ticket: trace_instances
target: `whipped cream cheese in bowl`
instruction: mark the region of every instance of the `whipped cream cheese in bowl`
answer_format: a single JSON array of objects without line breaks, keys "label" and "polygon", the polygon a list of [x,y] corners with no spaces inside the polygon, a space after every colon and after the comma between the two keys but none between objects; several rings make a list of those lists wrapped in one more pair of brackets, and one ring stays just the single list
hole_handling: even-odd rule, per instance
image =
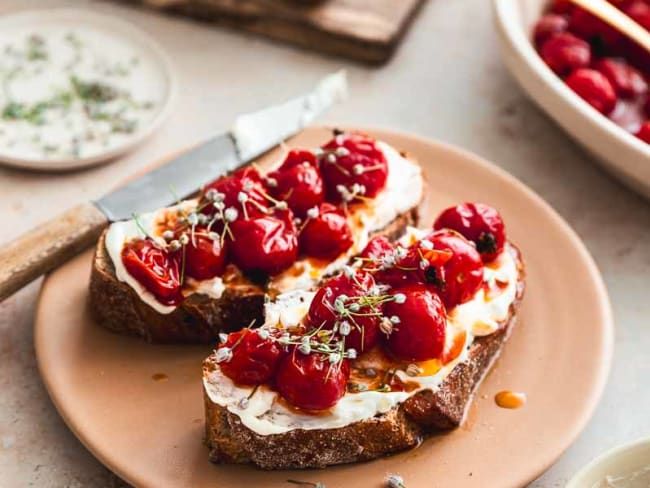
[{"label": "whipped cream cheese in bowl", "polygon": [[17,13],[0,18],[0,82],[3,88],[0,92],[0,161],[10,165],[35,169],[64,170],[100,163],[124,153],[133,148],[157,128],[169,112],[173,98],[175,83],[168,59],[156,44],[135,27],[111,17],[85,10],[52,9]]}]

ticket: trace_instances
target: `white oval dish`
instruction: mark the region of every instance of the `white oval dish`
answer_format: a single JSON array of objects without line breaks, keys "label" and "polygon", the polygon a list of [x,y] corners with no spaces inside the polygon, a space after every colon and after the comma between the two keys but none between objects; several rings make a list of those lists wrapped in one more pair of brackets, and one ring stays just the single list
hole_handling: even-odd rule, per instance
[{"label": "white oval dish", "polygon": [[[9,39],[15,38],[19,39],[31,34],[58,33],[65,31],[82,34],[94,44],[95,51],[90,54],[103,53],[105,45],[107,63],[117,60],[110,55],[116,52],[130,56],[135,66],[130,73],[116,82],[127,85],[133,94],[143,96],[151,93],[151,107],[133,132],[121,134],[116,142],[108,144],[106,148],[95,148],[86,155],[76,156],[64,154],[40,158],[34,151],[11,149],[7,141],[0,145],[0,163],[16,167],[51,171],[75,169],[102,163],[121,155],[133,149],[156,130],[169,114],[175,97],[176,83],[171,64],[167,56],[155,42],[136,27],[113,17],[88,10],[58,8],[46,10],[30,10],[0,17],[0,42],[6,44]],[[104,77],[93,72],[93,81],[104,81]],[[89,64],[96,59],[91,56]],[[4,130],[9,130],[7,122]],[[0,127],[4,121],[0,118]]]},{"label": "white oval dish", "polygon": [[[607,476],[616,477],[625,477],[644,469],[646,470],[650,469],[650,436],[615,448],[608,451],[595,459],[577,473],[569,482],[565,488],[591,488],[597,486],[606,479]],[[635,485],[621,485],[624,486],[637,486]],[[649,472],[646,476],[650,476]]]},{"label": "white oval dish", "polygon": [[536,52],[531,42],[531,34],[534,24],[548,4],[548,0],[493,0],[494,13],[504,62],[514,77],[531,98],[567,132],[594,155],[603,166],[623,182],[650,199],[650,146],[603,116],[577,95],[558,77],[549,69]]}]

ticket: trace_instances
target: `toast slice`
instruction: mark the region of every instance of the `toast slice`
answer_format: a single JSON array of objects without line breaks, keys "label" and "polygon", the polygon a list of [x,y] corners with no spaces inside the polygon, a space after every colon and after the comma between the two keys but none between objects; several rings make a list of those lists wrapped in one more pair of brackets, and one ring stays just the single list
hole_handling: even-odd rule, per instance
[{"label": "toast slice", "polygon": [[216,463],[252,463],[263,469],[287,469],[320,468],[330,465],[366,461],[417,446],[427,435],[459,426],[463,421],[474,393],[499,356],[515,325],[518,310],[525,288],[525,272],[519,251],[511,244],[508,250],[516,261],[518,270],[515,299],[511,304],[506,318],[499,322],[499,329],[492,334],[475,338],[465,359],[454,367],[435,391],[428,389],[419,390],[402,402],[384,413],[337,428],[312,430],[294,429],[280,434],[260,435],[244,425],[238,415],[212,400],[206,389],[205,381],[218,367],[214,353],[206,359],[203,366],[206,421],[206,443],[210,450],[210,460]]},{"label": "toast slice", "polygon": [[[151,342],[172,343],[203,343],[214,341],[219,333],[232,331],[252,322],[262,323],[263,306],[267,290],[265,286],[239,276],[229,281],[220,299],[215,299],[203,294],[195,293],[185,297],[182,303],[169,314],[162,314],[144,302],[135,290],[126,283],[118,280],[113,263],[107,251],[105,242],[107,230],[100,237],[95,252],[91,274],[89,294],[90,309],[99,324],[117,333],[139,336]],[[383,235],[392,240],[399,238],[405,231],[408,226],[416,225],[418,220],[418,208],[416,207],[405,213],[400,215],[385,227],[371,235]]]}]

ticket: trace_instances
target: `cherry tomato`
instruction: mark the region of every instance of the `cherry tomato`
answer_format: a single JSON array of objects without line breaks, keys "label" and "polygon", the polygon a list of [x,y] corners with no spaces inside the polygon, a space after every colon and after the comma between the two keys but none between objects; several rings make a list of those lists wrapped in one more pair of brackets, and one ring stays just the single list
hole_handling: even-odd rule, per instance
[{"label": "cherry tomato", "polygon": [[318,208],[318,214],[308,219],[300,233],[299,239],[301,251],[308,256],[323,259],[333,260],[346,251],[352,246],[354,242],[348,221],[344,213],[332,204],[326,203],[322,203]]},{"label": "cherry tomato", "polygon": [[569,87],[594,108],[605,115],[610,114],[616,106],[617,99],[615,90],[609,80],[601,73],[595,70],[586,68],[576,70],[566,79],[566,83]]},{"label": "cherry tomato", "polygon": [[240,218],[231,224],[233,239],[228,243],[230,254],[234,263],[242,270],[246,272],[261,272],[273,275],[278,273],[289,267],[296,261],[298,253],[298,246],[297,231],[293,222],[293,217],[290,209],[273,215],[256,217],[248,219]]},{"label": "cherry tomato", "polygon": [[633,98],[643,96],[648,92],[648,85],[642,74],[635,68],[623,61],[609,58],[605,58],[598,61],[595,65],[595,69],[602,73],[610,82],[618,95],[622,98]]},{"label": "cherry tomato", "polygon": [[[363,271],[357,271],[353,276],[349,276],[344,273],[330,279],[319,288],[310,306],[307,321],[311,328],[321,328],[325,330],[336,330],[338,338],[345,337],[345,348],[353,348],[360,353],[369,350],[378,342],[381,308],[380,304],[373,306],[359,301],[359,297],[367,297],[376,283],[371,275]],[[337,303],[344,307],[340,310]]]},{"label": "cherry tomato", "polygon": [[591,48],[587,42],[569,33],[559,33],[552,36],[542,44],[540,51],[540,55],[547,65],[557,74],[562,77],[566,76],[573,70],[589,66],[591,59]]},{"label": "cherry tomato", "polygon": [[294,149],[289,151],[284,161],[278,170],[287,170],[299,165],[308,164],[312,166],[318,167],[318,161],[313,151],[302,150],[298,149]]},{"label": "cherry tomato", "polygon": [[319,353],[303,354],[296,347],[291,353],[283,358],[278,369],[275,379],[276,388],[279,394],[294,407],[309,410],[324,410],[332,407],[342,398],[346,391],[346,387],[350,372],[348,361],[344,358],[341,362],[331,363],[328,355]]},{"label": "cherry tomato", "polygon": [[177,305],[182,301],[181,286],[179,274],[179,262],[178,257],[159,247],[151,239],[136,239],[126,243],[121,252],[122,261],[127,271],[150,292],[154,295],[159,302],[165,305]]},{"label": "cherry tomato", "polygon": [[389,239],[383,236],[378,236],[371,238],[360,254],[356,257],[361,269],[372,273],[380,271],[382,268],[382,261],[388,256],[394,254],[395,248]]},{"label": "cherry tomato", "polygon": [[359,255],[359,258],[366,259],[376,260],[380,259],[388,254],[393,252],[395,248],[389,239],[384,236],[375,236],[369,240],[366,246]]},{"label": "cherry tomato", "polygon": [[285,201],[295,214],[300,217],[303,217],[309,209],[320,204],[324,199],[324,185],[318,167],[308,162],[304,162],[287,168],[283,167],[276,171],[269,173],[267,177],[267,183],[272,196],[278,200]]},{"label": "cherry tomato", "polygon": [[391,321],[393,329],[387,338],[387,346],[391,353],[403,360],[410,361],[421,361],[439,358],[442,354],[445,346],[446,316],[445,308],[439,296],[420,283],[393,289],[392,293],[405,295],[404,303],[388,302],[384,307],[384,316]]},{"label": "cherry tomato", "polygon": [[201,212],[210,215],[214,213],[214,209],[208,196],[211,189],[219,193],[225,208],[232,208],[236,209],[239,217],[245,217],[244,206],[249,217],[256,217],[265,214],[261,209],[269,207],[269,202],[264,195],[269,193],[257,169],[250,167],[245,167],[227,176],[221,177],[205,186],[202,193],[202,197],[200,203],[204,208]]},{"label": "cherry tomato", "polygon": [[213,239],[208,235],[208,229],[197,227],[192,235],[189,231],[187,234],[190,238],[185,248],[185,273],[189,276],[198,280],[202,280],[209,279],[222,274],[226,264],[226,242],[223,247],[219,238]]},{"label": "cherry tomato", "polygon": [[420,240],[407,248],[397,247],[393,254],[388,254],[379,260],[379,269],[373,273],[377,282],[389,285],[394,288],[409,284],[420,283],[443,286],[444,280],[444,272],[443,265],[452,257],[452,251],[435,249],[432,243],[425,240]]},{"label": "cherry tomato", "polygon": [[270,334],[267,329],[242,329],[242,330],[229,334],[225,342],[218,346],[218,351],[226,349],[230,351],[230,355],[225,355],[226,359],[219,362],[220,370],[236,383],[244,385],[257,385],[269,382],[277,371],[280,361],[287,351],[269,335],[262,337],[260,333]]},{"label": "cherry tomato", "polygon": [[448,228],[456,231],[475,244],[477,249],[481,255],[483,262],[489,262],[495,259],[502,251],[506,242],[505,227],[501,216],[497,210],[487,205],[480,203],[464,203],[444,210],[434,222],[434,229]]},{"label": "cherry tomato", "polygon": [[551,13],[542,16],[535,25],[533,38],[536,46],[539,47],[548,39],[553,35],[567,31],[568,27],[568,21],[565,16]]},{"label": "cherry tomato", "polygon": [[363,134],[357,133],[346,133],[337,135],[322,147],[324,153],[321,159],[321,172],[325,182],[328,198],[333,202],[350,201],[348,195],[354,194],[354,186],[358,185],[362,188],[361,196],[371,198],[375,196],[385,187],[388,174],[388,165],[385,155],[377,145],[375,140]]},{"label": "cherry tomato", "polygon": [[[448,310],[471,299],[482,285],[483,281],[483,265],[480,255],[473,245],[457,232],[447,229],[443,230],[437,230],[428,235],[425,239],[433,244],[434,251],[451,251],[451,256],[441,265],[435,265],[425,271],[431,285],[439,294]],[[433,269],[436,273],[430,273]]]},{"label": "cherry tomato", "polygon": [[551,7],[551,11],[558,14],[569,14],[574,8],[574,4],[569,0],[554,0]]}]

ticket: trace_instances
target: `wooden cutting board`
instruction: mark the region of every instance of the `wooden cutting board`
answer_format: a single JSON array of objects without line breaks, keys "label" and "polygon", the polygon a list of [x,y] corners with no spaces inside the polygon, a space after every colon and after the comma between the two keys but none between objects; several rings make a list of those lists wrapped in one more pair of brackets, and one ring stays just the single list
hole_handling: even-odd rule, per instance
[{"label": "wooden cutting board", "polygon": [[130,3],[139,3],[163,11],[181,14],[204,20],[232,26],[311,49],[374,64],[383,63],[389,59],[418,10],[425,0],[204,0],[121,0]]}]

